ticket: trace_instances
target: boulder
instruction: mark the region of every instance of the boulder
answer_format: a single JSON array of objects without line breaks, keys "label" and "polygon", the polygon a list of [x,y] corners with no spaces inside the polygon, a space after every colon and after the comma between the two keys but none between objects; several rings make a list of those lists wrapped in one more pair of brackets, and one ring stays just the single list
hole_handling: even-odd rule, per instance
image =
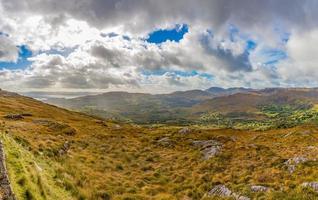
[{"label": "boulder", "polygon": [[114,126],[113,124],[113,129],[114,129],[118,130],[122,128],[120,125],[116,124]]},{"label": "boulder", "polygon": [[179,130],[180,135],[181,134],[189,134],[191,132],[190,128],[186,127],[185,127]]},{"label": "boulder", "polygon": [[297,157],[295,157],[288,159],[285,163],[285,164],[287,167],[289,172],[292,173],[296,170],[296,166],[302,163],[304,163],[308,161],[309,160],[305,157],[301,156]]},{"label": "boulder", "polygon": [[208,193],[209,196],[216,196],[227,197],[231,197],[232,193],[232,191],[225,186],[223,185],[219,185],[215,186],[212,190],[211,189]]},{"label": "boulder", "polygon": [[270,189],[267,187],[258,185],[255,185],[251,186],[251,191],[254,192],[266,192]]},{"label": "boulder", "polygon": [[166,137],[159,139],[157,142],[158,145],[165,147],[173,147],[175,143],[174,144],[174,140],[173,142],[170,138],[167,137]]},{"label": "boulder", "polygon": [[219,154],[221,150],[222,146],[223,145],[219,142],[214,140],[207,140],[205,141],[193,141],[192,143],[196,148],[200,148],[201,153],[202,153],[205,160],[207,160]]},{"label": "boulder", "polygon": [[24,119],[23,115],[21,114],[7,114],[9,115],[5,115],[4,118],[6,119],[15,120],[19,120]]},{"label": "boulder", "polygon": [[229,197],[229,198],[231,197],[237,200],[250,200],[250,198],[248,197],[246,197],[231,191],[231,190],[224,185],[218,185],[213,188],[213,189],[208,192],[208,196],[211,196],[226,197],[224,198]]},{"label": "boulder", "polygon": [[311,188],[316,192],[318,192],[318,182],[306,182],[301,185],[303,187],[307,187]]}]

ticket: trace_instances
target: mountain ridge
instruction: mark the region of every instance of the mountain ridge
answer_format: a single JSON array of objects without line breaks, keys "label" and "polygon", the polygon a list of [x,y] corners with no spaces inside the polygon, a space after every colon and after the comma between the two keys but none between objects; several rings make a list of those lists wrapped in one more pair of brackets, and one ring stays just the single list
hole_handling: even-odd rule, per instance
[{"label": "mountain ridge", "polygon": [[213,112],[217,112],[225,115],[233,113],[243,113],[250,116],[257,116],[264,119],[263,113],[261,117],[258,113],[262,111],[262,107],[274,104],[282,106],[296,105],[298,101],[306,107],[313,106],[318,103],[318,88],[268,88],[262,89],[240,88],[223,88],[213,87],[206,90],[200,90],[178,91],[167,94],[132,93],[126,92],[111,92],[68,99],[49,99],[45,102],[62,107],[84,112],[108,119],[114,118],[118,120],[129,121],[137,123],[192,123],[200,119],[201,116]]}]

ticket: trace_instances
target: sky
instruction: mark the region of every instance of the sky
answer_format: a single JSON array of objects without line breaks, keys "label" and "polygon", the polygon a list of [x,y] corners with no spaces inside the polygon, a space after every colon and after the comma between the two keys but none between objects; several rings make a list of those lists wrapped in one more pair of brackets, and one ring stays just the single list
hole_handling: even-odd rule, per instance
[{"label": "sky", "polygon": [[23,92],[37,91],[42,92],[97,92],[118,91],[160,93],[166,93],[178,90],[205,89],[212,87],[246,87],[255,88],[278,87],[318,87],[318,55],[318,11],[318,1],[314,0],[164,0],[68,0],[61,1],[50,0],[0,0],[0,88],[12,91]]}]

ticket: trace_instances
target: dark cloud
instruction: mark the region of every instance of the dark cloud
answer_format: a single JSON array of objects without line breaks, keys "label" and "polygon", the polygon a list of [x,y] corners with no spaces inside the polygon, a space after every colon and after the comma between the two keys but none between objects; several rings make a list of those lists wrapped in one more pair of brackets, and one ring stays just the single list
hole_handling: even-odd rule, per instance
[{"label": "dark cloud", "polygon": [[196,23],[204,23],[216,29],[226,23],[230,22],[246,28],[260,28],[265,26],[274,22],[283,22],[292,27],[298,26],[310,28],[317,26],[317,20],[318,14],[316,11],[318,4],[317,0],[307,0],[303,1],[295,0],[268,0],[264,1],[260,0],[176,0],[137,0],[69,0],[65,1],[47,0],[1,0],[5,9],[11,12],[29,12],[54,15],[59,16],[52,21],[53,24],[61,24],[66,15],[89,22],[92,25],[98,27],[108,27],[116,25],[125,25],[124,28],[137,31],[154,28],[159,24],[171,23],[174,24],[182,22],[192,25]]},{"label": "dark cloud", "polygon": [[[290,51],[289,56],[295,57],[286,64],[296,69],[295,61],[304,61],[296,64],[300,68],[294,71],[296,78],[301,70],[306,75],[314,75],[316,59],[314,53],[317,49],[312,49],[307,53],[307,45],[316,46],[318,40],[314,37],[317,33],[311,31],[318,28],[318,12],[316,12],[318,1],[314,0],[165,0],[68,0],[61,1],[55,0],[0,0],[0,28],[10,35],[0,35],[0,61],[16,61],[19,53],[17,45],[28,45],[37,54],[44,50],[48,51],[57,48],[71,48],[72,52],[67,55],[47,55],[43,58],[32,58],[33,63],[28,69],[4,74],[0,70],[0,80],[12,80],[10,84],[14,85],[13,80],[17,77],[25,77],[25,86],[37,88],[53,87],[86,89],[91,88],[107,88],[113,86],[129,85],[136,86],[141,82],[138,72],[146,70],[151,71],[171,71],[175,70],[188,71],[195,71],[212,74],[223,83],[225,77],[235,80],[239,84],[250,75],[257,77],[247,81],[260,80],[278,80],[292,71],[285,67],[267,69],[255,62],[251,62],[251,53],[234,45],[222,46],[222,41],[229,40],[227,31],[231,23],[249,37],[256,38],[259,48],[270,40],[275,40],[274,35],[277,28],[291,35],[288,44],[294,41],[291,46],[285,45],[286,50]],[[147,43],[144,38],[155,29],[173,28],[177,24],[185,24],[189,25],[189,31],[179,43],[165,43],[158,46]],[[161,77],[170,85],[185,86],[181,76],[167,74]],[[212,42],[202,34],[207,29],[211,30],[216,37]],[[312,64],[308,67],[308,57],[313,53]],[[85,20],[87,24],[75,20],[69,21],[69,19]],[[308,37],[303,37],[303,32],[309,32]],[[278,44],[274,41],[269,48]],[[127,40],[118,41],[124,36]],[[42,16],[37,18],[29,18],[34,16]],[[307,41],[301,38],[312,39]]]},{"label": "dark cloud", "polygon": [[219,68],[230,72],[237,71],[245,71],[247,72],[252,71],[252,65],[250,62],[249,57],[249,53],[246,49],[243,53],[236,55],[235,56],[232,50],[221,47],[220,46],[219,44],[216,44],[216,46],[212,46],[215,44],[210,44],[214,42],[215,41],[211,41],[212,37],[208,35],[203,35],[201,38],[201,44],[205,51],[212,56],[217,58],[220,62],[220,64]]}]

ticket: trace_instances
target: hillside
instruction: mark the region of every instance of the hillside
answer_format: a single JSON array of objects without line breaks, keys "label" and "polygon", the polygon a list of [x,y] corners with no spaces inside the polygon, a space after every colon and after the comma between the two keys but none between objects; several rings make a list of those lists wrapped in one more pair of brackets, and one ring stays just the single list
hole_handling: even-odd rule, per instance
[{"label": "hillside", "polygon": [[[0,92],[1,137],[3,141],[7,158],[7,166],[14,191],[18,199],[159,199],[194,199],[224,199],[220,193],[220,188],[231,190],[243,198],[274,199],[313,199],[318,198],[318,194],[310,187],[318,178],[316,157],[318,152],[316,146],[318,134],[318,126],[310,124],[287,129],[264,131],[244,131],[229,129],[213,129],[202,126],[193,126],[186,128],[171,126],[139,126],[132,124],[122,124],[111,121],[105,121],[79,113],[69,111],[12,93]],[[267,190],[256,190],[261,187]]]},{"label": "hillside", "polygon": [[[151,124],[155,123],[181,125],[197,124],[214,125],[220,126],[221,121],[221,127],[242,128],[247,128],[266,129],[274,127],[289,127],[303,123],[305,121],[314,120],[318,114],[315,106],[318,101],[318,89],[314,88],[270,88],[261,90],[242,88],[228,88],[228,89],[212,87],[204,91],[200,90],[180,91],[168,94],[160,94],[156,95],[121,92],[112,92],[96,95],[87,96],[70,99],[52,98],[47,100],[48,103],[97,116],[107,119],[114,119],[125,122],[132,122],[140,124]],[[286,125],[282,124],[284,121],[290,121]],[[287,114],[291,119],[286,119]],[[299,118],[299,120],[294,119]]]},{"label": "hillside", "polygon": [[187,115],[190,115],[189,108],[204,101],[217,97],[240,93],[248,93],[254,90],[251,89],[241,88],[232,88],[226,89],[214,87],[206,90],[199,90],[179,91],[168,94],[157,94],[155,95],[142,93],[110,92],[102,94],[86,96],[68,99],[60,98],[48,98],[45,102],[66,108],[84,112],[90,114],[99,116],[107,119],[112,118],[123,121],[131,121],[142,124],[149,123],[157,123],[180,124],[189,123],[190,120]]}]

